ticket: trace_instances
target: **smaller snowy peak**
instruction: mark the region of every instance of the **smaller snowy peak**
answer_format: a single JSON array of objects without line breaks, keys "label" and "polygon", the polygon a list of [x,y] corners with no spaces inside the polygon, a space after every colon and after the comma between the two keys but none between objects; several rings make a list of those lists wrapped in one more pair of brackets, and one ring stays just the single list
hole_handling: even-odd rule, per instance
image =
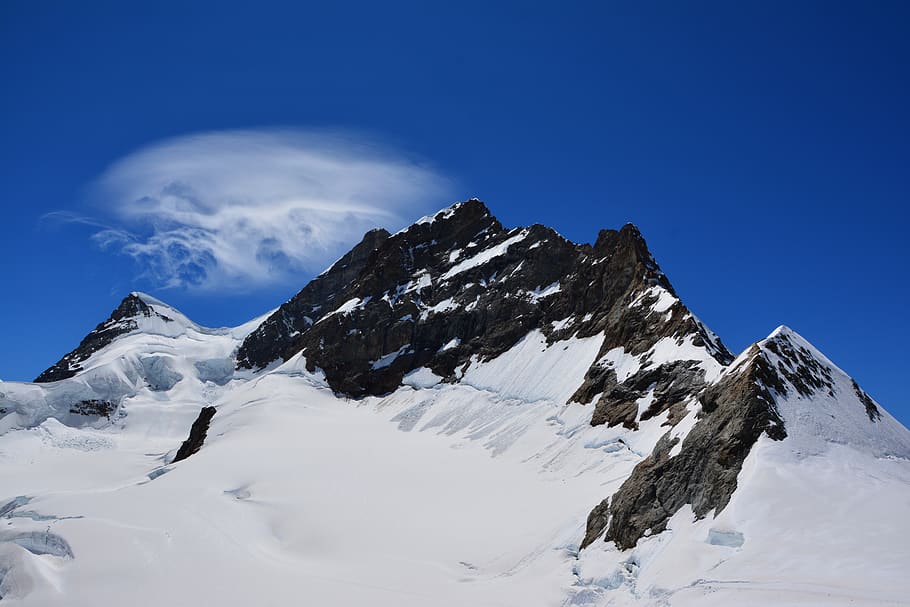
[{"label": "smaller snowy peak", "polygon": [[776,371],[782,384],[772,386],[780,393],[795,393],[808,398],[819,392],[824,392],[833,397],[834,379],[832,374],[836,368],[832,363],[806,340],[790,328],[782,325],[776,329],[771,335],[757,344],[758,348]]},{"label": "smaller snowy peak", "polygon": [[264,318],[259,318],[234,328],[209,329],[194,323],[172,306],[144,293],[130,293],[109,316],[84,338],[79,346],[42,374],[35,383],[9,382],[0,389],[0,435],[12,429],[35,427],[51,417],[70,427],[102,427],[115,423],[126,414],[127,402],[138,395],[156,393],[155,400],[167,397],[182,402],[197,400],[199,392],[211,397],[234,379],[234,352],[240,343]]},{"label": "smaller snowy peak", "polygon": [[[859,385],[802,336],[784,325],[749,348],[707,382],[694,364],[675,353],[676,361],[650,369],[621,351],[611,351],[604,373],[619,383],[601,395],[592,422],[621,423],[631,429],[661,403],[670,403],[667,426],[675,426],[657,444],[652,453],[637,466],[615,494],[592,511],[583,543],[584,547],[603,535],[622,549],[634,547],[640,538],[663,531],[672,515],[687,504],[698,519],[725,509],[738,485],[745,460],[762,437],[775,445],[776,453],[786,453],[789,460],[823,455],[836,448],[854,453],[853,457],[910,458],[910,432],[879,406]],[[633,300],[633,307],[655,314],[674,305],[663,290],[652,287]],[[679,420],[690,411],[696,412],[687,428]]]},{"label": "smaller snowy peak", "polygon": [[767,370],[761,379],[764,385],[773,395],[776,408],[782,417],[790,445],[804,454],[822,453],[833,444],[845,445],[877,457],[891,457],[910,458],[910,432],[892,417],[865,392],[854,379],[836,365],[807,340],[789,327],[781,326],[751,348],[732,365],[734,374],[741,372],[741,368],[762,364]]},{"label": "smaller snowy peak", "polygon": [[276,309],[271,310],[239,325],[231,327],[208,327],[195,322],[175,307],[151,295],[140,292],[131,292],[130,297],[138,298],[154,313],[136,317],[139,332],[160,335],[166,337],[176,337],[188,333],[205,338],[205,336],[228,336],[236,340],[241,340],[266,320]]},{"label": "smaller snowy peak", "polygon": [[197,324],[190,319],[176,308],[165,302],[146,293],[136,291],[129,294],[128,298],[138,299],[150,312],[135,316],[140,325],[145,322],[141,319],[158,318],[167,323],[176,323],[169,326],[167,333],[173,332],[178,327],[193,328],[203,332],[218,331],[220,329],[210,329]]},{"label": "smaller snowy peak", "polygon": [[35,378],[36,383],[52,382],[72,377],[82,369],[81,365],[94,353],[108,345],[120,336],[137,330],[141,321],[155,319],[159,323],[173,323],[172,318],[155,310],[146,300],[157,302],[154,298],[138,293],[131,293],[121,301],[120,305],[112,311],[108,319],[101,323],[81,341],[78,347],[66,355],[54,365]]},{"label": "smaller snowy peak", "polygon": [[87,360],[122,337],[136,333],[173,338],[189,333],[205,340],[208,336],[231,336],[242,339],[260,323],[260,318],[235,328],[208,328],[195,323],[174,307],[150,295],[139,292],[132,292],[124,298],[116,308],[110,313],[109,317],[83,338],[79,345],[36,378],[34,383],[44,383],[58,381],[73,377],[84,369]]}]

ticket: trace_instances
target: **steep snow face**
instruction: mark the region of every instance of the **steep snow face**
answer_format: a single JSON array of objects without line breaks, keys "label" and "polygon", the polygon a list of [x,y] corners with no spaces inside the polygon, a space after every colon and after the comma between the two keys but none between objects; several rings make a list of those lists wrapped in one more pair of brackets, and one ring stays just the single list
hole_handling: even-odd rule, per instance
[{"label": "steep snow face", "polygon": [[484,365],[473,361],[458,383],[493,392],[505,397],[516,398],[530,402],[545,400],[557,404],[565,404],[582,381],[586,372],[593,362],[602,345],[603,337],[574,338],[548,345],[546,338],[539,330],[533,330],[508,351]]},{"label": "steep snow face", "polygon": [[781,386],[774,388],[777,408],[784,420],[788,436],[788,447],[806,456],[817,455],[827,452],[831,444],[846,445],[879,458],[891,457],[910,458],[910,432],[862,390],[857,383],[800,335],[783,325],[758,344],[762,356],[767,358],[781,379]]}]

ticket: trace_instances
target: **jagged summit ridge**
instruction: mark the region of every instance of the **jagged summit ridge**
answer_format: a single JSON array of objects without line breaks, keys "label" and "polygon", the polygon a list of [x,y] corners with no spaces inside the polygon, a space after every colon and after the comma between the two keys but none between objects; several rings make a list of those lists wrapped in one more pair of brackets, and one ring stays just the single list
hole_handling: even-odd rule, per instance
[{"label": "jagged summit ridge", "polygon": [[301,352],[312,369],[321,368],[336,391],[354,396],[387,393],[399,385],[404,375],[423,366],[451,382],[472,359],[489,360],[508,350],[533,329],[542,332],[549,342],[608,333],[607,350],[621,344],[636,354],[646,351],[662,337],[692,335],[692,342],[723,362],[731,355],[682,305],[636,228],[630,224],[619,230],[602,230],[594,245],[572,243],[551,229],[540,225],[506,230],[481,201],[474,199],[444,209],[393,235],[371,232],[350,253],[314,280],[248,337],[237,353],[239,367],[258,369]]}]

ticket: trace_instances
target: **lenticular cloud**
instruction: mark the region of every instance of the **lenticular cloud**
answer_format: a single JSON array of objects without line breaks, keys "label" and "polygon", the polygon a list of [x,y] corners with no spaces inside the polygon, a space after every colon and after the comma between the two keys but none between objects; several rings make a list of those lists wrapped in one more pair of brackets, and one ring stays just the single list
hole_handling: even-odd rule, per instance
[{"label": "lenticular cloud", "polygon": [[92,237],[105,248],[122,251],[140,262],[145,277],[163,286],[215,291],[277,284],[321,269],[350,247],[369,229],[378,226],[393,228],[406,224],[415,216],[448,202],[448,182],[428,167],[366,140],[344,135],[285,130],[216,132],[175,138],[139,150],[111,166],[97,184],[97,196],[114,223]]}]

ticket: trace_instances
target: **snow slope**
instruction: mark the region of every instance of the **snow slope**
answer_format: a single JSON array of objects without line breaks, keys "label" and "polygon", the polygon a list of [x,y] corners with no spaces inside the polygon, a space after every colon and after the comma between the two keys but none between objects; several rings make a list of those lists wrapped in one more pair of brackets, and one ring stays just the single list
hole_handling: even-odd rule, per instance
[{"label": "snow slope", "polygon": [[[126,400],[124,418],[110,429],[70,428],[53,419],[3,436],[0,486],[13,487],[24,503],[7,513],[7,529],[16,534],[39,533],[68,545],[66,555],[35,554],[20,545],[2,544],[15,555],[3,581],[5,602],[41,605],[157,604],[167,603],[285,604],[289,596],[305,604],[486,605],[561,601],[573,558],[571,548],[589,506],[603,490],[597,481],[564,473],[592,457],[580,435],[569,445],[557,435],[564,430],[561,408],[544,396],[531,402],[468,386],[437,386],[420,391],[407,387],[386,398],[355,402],[340,400],[298,361],[292,360],[256,378],[211,388],[208,400],[219,407],[203,451],[187,460],[168,467],[167,455],[182,439],[189,424],[164,428],[153,419],[168,416],[170,406],[143,392]],[[548,459],[528,466],[526,459],[536,454],[541,436],[553,442]],[[413,420],[413,408],[425,403],[423,420]],[[635,459],[619,454],[616,458],[628,469]],[[527,364],[518,353],[512,368]],[[557,362],[548,370],[562,372]]]},{"label": "snow slope", "polygon": [[[786,366],[776,352],[802,349],[830,375],[830,388],[805,395],[787,382],[773,397],[789,434],[782,442],[762,437],[749,454],[729,505],[697,521],[687,506],[674,515],[666,532],[644,538],[628,551],[601,540],[579,552],[589,510],[616,490],[668,431],[682,437],[697,421],[697,403],[675,428],[666,427],[667,412],[638,422],[638,429],[590,424],[594,406],[568,402],[601,350],[603,337],[572,338],[550,344],[535,330],[492,361],[472,360],[456,383],[444,383],[428,369],[413,371],[391,395],[353,400],[337,396],[300,355],[260,372],[233,372],[233,351],[259,320],[235,329],[204,329],[159,301],[141,297],[175,322],[166,326],[143,326],[93,355],[77,377],[47,384],[0,383],[4,407],[14,407],[0,430],[0,589],[3,604],[72,606],[192,604],[441,605],[905,605],[910,585],[903,570],[910,559],[910,448],[908,432],[882,409],[874,422],[850,379],[794,332],[781,329],[724,368],[705,368],[712,382],[742,371],[756,355]],[[201,406],[218,408],[202,450],[185,461],[170,463]],[[64,409],[74,393],[118,399],[116,414],[87,423]],[[714,365],[703,349],[685,341],[650,351],[647,364],[689,358]],[[624,353],[614,352],[608,363],[620,369]],[[663,313],[668,303],[659,298],[654,313]]]}]

